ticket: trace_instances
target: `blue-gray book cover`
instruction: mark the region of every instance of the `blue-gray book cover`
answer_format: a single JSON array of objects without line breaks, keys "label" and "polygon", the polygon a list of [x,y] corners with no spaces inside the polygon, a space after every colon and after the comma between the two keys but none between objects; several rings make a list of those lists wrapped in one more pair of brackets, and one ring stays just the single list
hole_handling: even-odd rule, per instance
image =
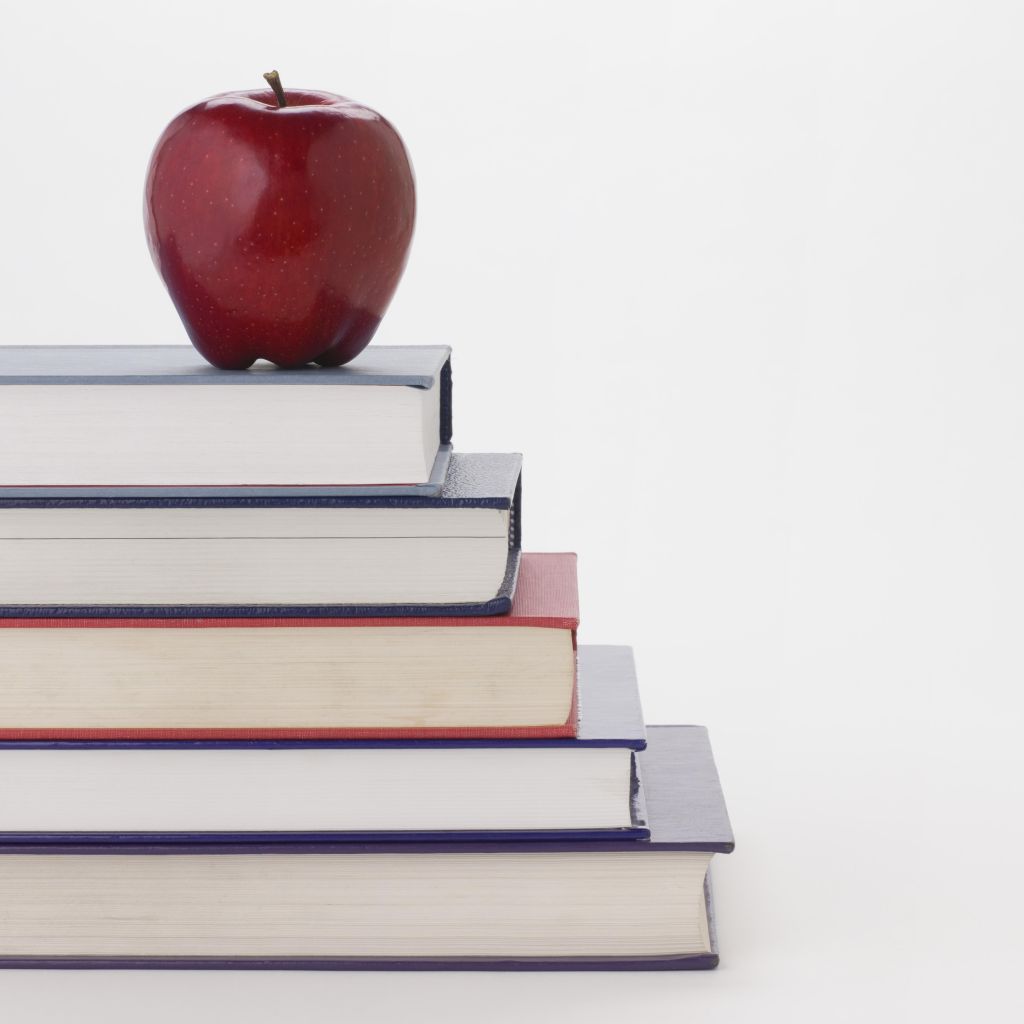
[{"label": "blue-gray book cover", "polygon": [[[371,346],[345,366],[283,369],[261,362],[245,370],[221,370],[209,365],[189,345],[0,345],[0,429],[22,441],[0,458],[0,497],[22,498],[99,497],[235,497],[278,496],[437,495],[443,486],[452,453],[452,392],[451,349],[447,346]],[[434,423],[433,456],[428,473],[418,478],[386,477],[361,477],[359,482],[331,483],[348,457],[370,447],[366,432],[394,430],[406,448],[415,447],[421,424],[401,414],[404,394],[421,393]],[[392,395],[383,420],[337,419],[351,399],[368,388]],[[220,473],[242,477],[211,482],[200,468],[221,447]],[[299,481],[277,480],[292,453]],[[259,391],[259,399],[234,406],[233,391]],[[241,460],[242,440],[251,435],[253,457]],[[315,468],[323,476],[306,481],[301,477]],[[364,465],[373,467],[375,455],[368,454]],[[341,421],[349,424],[349,432],[338,432]],[[224,395],[211,401],[210,388]],[[206,391],[190,401],[186,393]],[[297,387],[306,397],[294,402]],[[146,483],[130,477],[142,473]]]}]

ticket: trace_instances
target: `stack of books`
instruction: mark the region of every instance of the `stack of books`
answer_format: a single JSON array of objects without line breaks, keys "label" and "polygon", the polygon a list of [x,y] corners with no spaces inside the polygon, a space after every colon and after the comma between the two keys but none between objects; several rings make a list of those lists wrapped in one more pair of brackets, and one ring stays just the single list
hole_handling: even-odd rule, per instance
[{"label": "stack of books", "polygon": [[732,835],[705,729],[695,726],[644,726],[630,648],[577,645],[578,602],[575,555],[522,553],[521,456],[453,453],[450,351],[442,347],[374,347],[341,369],[215,371],[185,346],[0,348],[0,877],[0,966],[202,966],[382,969],[693,969],[718,963],[708,871],[712,854],[732,850]]}]

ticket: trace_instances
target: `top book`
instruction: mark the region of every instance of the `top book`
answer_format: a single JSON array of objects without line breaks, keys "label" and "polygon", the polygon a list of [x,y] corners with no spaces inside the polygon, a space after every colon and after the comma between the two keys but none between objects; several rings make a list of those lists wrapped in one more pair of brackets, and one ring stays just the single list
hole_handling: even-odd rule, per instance
[{"label": "top book", "polygon": [[451,349],[446,346],[394,347],[372,346],[344,367],[281,370],[264,363],[242,371],[221,371],[206,364],[190,346],[0,346],[0,433],[6,440],[0,451],[0,495],[57,498],[65,488],[126,496],[165,496],[178,489],[225,496],[262,489],[273,495],[384,490],[388,493],[432,494],[443,484],[451,442]]}]

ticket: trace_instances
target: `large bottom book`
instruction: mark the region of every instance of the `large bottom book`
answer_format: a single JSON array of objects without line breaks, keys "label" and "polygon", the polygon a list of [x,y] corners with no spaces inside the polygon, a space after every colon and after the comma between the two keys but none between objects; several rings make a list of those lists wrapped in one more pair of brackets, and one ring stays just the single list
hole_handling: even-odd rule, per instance
[{"label": "large bottom book", "polygon": [[0,967],[189,967],[331,969],[685,969],[715,967],[717,956],[706,875],[713,852],[731,852],[733,839],[706,733],[700,726],[651,727],[648,749],[639,755],[646,784],[652,839],[624,842],[611,840],[409,843],[162,845],[0,846]]}]

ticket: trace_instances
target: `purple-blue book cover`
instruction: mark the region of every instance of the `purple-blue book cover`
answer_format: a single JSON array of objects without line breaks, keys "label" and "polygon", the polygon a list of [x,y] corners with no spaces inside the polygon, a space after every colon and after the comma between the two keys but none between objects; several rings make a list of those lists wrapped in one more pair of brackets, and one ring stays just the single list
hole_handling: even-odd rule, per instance
[{"label": "purple-blue book cover", "polygon": [[[69,873],[82,857],[160,858],[173,868],[174,858],[198,856],[218,876],[230,877],[233,857],[251,862],[252,856],[291,858],[351,856],[429,857],[435,854],[518,854],[544,858],[565,854],[615,853],[638,861],[650,854],[679,852],[726,853],[733,851],[733,836],[706,731],[698,726],[651,726],[647,750],[636,754],[646,781],[651,839],[630,841],[565,839],[541,841],[418,843],[354,842],[271,844],[158,844],[0,845],[0,878],[35,858],[65,858]],[[140,956],[128,952],[99,956],[75,953],[76,936],[61,937],[61,948],[69,951],[59,956],[32,955],[33,936],[47,932],[47,892],[40,891],[38,912],[33,911],[32,935],[5,937],[0,966],[23,968],[134,968],[354,970],[671,970],[708,969],[717,965],[718,957],[710,883],[705,879],[706,941],[701,951],[675,955],[507,956],[492,952],[477,956],[333,956],[311,955],[264,956],[202,955]],[[110,886],[131,906],[131,886],[114,873]],[[84,911],[100,915],[89,925],[101,932],[105,926],[101,911]],[[501,933],[501,910],[495,908],[495,931]],[[145,935],[147,919],[141,918],[138,926]],[[17,952],[18,941],[24,941],[26,953]]]}]

